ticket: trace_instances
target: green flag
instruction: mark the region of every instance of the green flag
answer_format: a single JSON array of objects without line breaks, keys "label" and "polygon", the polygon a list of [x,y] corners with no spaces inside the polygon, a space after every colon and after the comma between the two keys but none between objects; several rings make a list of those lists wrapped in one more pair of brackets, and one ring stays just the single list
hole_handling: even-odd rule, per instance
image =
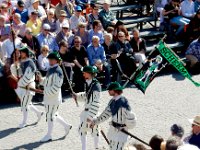
[{"label": "green flag", "polygon": [[200,85],[200,83],[198,83],[192,79],[191,75],[189,74],[187,70],[184,66],[182,62],[181,62],[179,57],[169,48],[166,45],[163,41],[160,41],[156,48],[157,48],[161,55],[174,67],[185,77],[189,79],[195,86],[199,87]]}]

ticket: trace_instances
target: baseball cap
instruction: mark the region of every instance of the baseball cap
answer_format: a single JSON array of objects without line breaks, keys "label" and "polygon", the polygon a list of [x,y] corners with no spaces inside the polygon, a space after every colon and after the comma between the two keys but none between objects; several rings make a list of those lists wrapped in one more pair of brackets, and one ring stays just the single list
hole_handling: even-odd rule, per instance
[{"label": "baseball cap", "polygon": [[81,6],[77,6],[79,5],[75,6],[75,10],[78,11],[82,11],[82,10]]}]

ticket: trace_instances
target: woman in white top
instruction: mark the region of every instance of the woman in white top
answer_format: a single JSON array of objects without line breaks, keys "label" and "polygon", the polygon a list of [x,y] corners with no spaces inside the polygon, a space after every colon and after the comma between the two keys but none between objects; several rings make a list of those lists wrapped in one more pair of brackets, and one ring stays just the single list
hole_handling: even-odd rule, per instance
[{"label": "woman in white top", "polygon": [[39,69],[42,75],[45,76],[47,71],[49,68],[49,59],[48,61],[47,57],[49,53],[49,47],[47,45],[43,45],[41,49],[41,53],[38,57],[38,63]]}]

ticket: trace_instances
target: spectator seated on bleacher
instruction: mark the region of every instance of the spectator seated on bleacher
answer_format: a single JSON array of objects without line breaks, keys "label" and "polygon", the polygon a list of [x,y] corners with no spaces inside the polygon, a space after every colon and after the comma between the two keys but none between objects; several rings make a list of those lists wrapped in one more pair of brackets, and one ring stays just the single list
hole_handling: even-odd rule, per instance
[{"label": "spectator seated on bleacher", "polygon": [[20,14],[21,18],[21,20],[24,24],[25,23],[27,22],[29,17],[28,16],[28,11],[25,7],[25,5],[23,1],[21,0],[19,0],[17,3],[16,10],[15,8],[14,13],[16,13]]},{"label": "spectator seated on bleacher", "polygon": [[26,26],[25,23],[24,24],[21,20],[21,18],[20,14],[16,13],[13,15],[13,29],[17,35],[17,36],[22,37],[24,37],[25,33]]},{"label": "spectator seated on bleacher", "polygon": [[56,33],[57,29],[57,26],[55,16],[55,11],[52,7],[51,9],[47,10],[47,18],[46,18],[42,21],[42,25],[47,24],[49,24],[51,28],[50,30],[50,32],[55,33]]},{"label": "spectator seated on bleacher", "polygon": [[33,13],[32,11],[29,19],[26,24],[26,27],[28,27],[32,29],[32,32],[34,36],[37,36],[40,32],[42,24],[41,20],[38,16],[38,12],[37,11],[33,11]]},{"label": "spectator seated on bleacher", "polygon": [[111,1],[109,0],[104,0],[103,7],[104,8],[100,11],[99,16],[99,17],[104,29],[105,29],[106,31],[107,27],[112,26],[114,27],[117,21],[115,16],[111,10],[110,9]]},{"label": "spectator seated on bleacher", "polygon": [[186,31],[187,33],[187,37],[189,40],[190,43],[191,41],[197,39],[200,35],[200,9],[199,9],[194,17],[195,18],[192,18],[188,26]]},{"label": "spectator seated on bleacher", "polygon": [[200,62],[200,36],[199,38],[193,41],[189,46],[186,52],[186,57],[189,62],[190,62],[190,67],[192,68],[196,66],[194,65],[198,65],[199,67],[198,63]]},{"label": "spectator seated on bleacher", "polygon": [[106,88],[110,82],[110,67],[107,61],[104,49],[102,45],[100,44],[100,40],[98,36],[93,36],[92,41],[92,43],[87,47],[87,51],[89,62],[90,65],[92,66],[96,66],[99,71],[99,72],[103,72],[104,71],[105,80],[104,81],[103,86]]},{"label": "spectator seated on bleacher", "polygon": [[195,0],[194,5],[194,9],[196,13],[200,8],[200,0]]},{"label": "spectator seated on bleacher", "polygon": [[47,45],[49,48],[50,52],[57,51],[59,50],[59,48],[55,38],[51,33],[50,30],[50,25],[46,24],[44,24],[42,28],[42,32],[39,34],[38,34],[37,38],[41,47],[44,45]]},{"label": "spectator seated on bleacher", "polygon": [[73,43],[74,38],[74,34],[72,34],[69,28],[69,24],[66,22],[65,21],[62,25],[62,29],[56,36],[56,42],[58,43],[63,40],[68,43],[68,45],[70,48]]},{"label": "spectator seated on bleacher", "polygon": [[[111,61],[112,69],[113,79],[114,81],[118,80],[118,75],[121,74],[119,75],[125,74],[129,76],[134,72],[136,68],[134,56],[133,58],[133,50],[129,42],[125,39],[125,35],[123,31],[122,33],[121,30],[118,34],[118,38],[117,42],[113,43],[110,47],[111,53]],[[122,70],[119,69],[121,68]],[[120,80],[119,82],[121,82]],[[121,72],[122,71],[124,72]]]},{"label": "spectator seated on bleacher", "polygon": [[3,15],[0,15],[0,41],[2,42],[7,39],[9,38],[10,30],[10,25],[4,24],[6,23],[5,18]]},{"label": "spectator seated on bleacher", "polygon": [[74,34],[75,33],[77,32],[78,24],[82,22],[82,23],[86,23],[87,24],[85,17],[81,15],[82,9],[80,6],[76,6],[75,9],[75,13],[71,16],[69,21],[70,27],[70,28]]},{"label": "spectator seated on bleacher", "polygon": [[41,53],[38,57],[37,64],[38,62],[38,68],[42,75],[42,76],[46,76],[47,71],[49,68],[50,67],[48,58],[47,57],[49,53],[49,47],[47,45],[43,45],[41,49]]},{"label": "spectator seated on bleacher", "polygon": [[22,39],[22,43],[28,44],[26,45],[29,46],[30,49],[34,51],[36,56],[38,56],[40,53],[40,45],[37,38],[33,35],[32,30],[31,28],[26,28],[25,31],[25,35]]},{"label": "spectator seated on bleacher", "polygon": [[104,49],[106,56],[107,60],[110,60],[111,56],[111,53],[110,46],[112,43],[113,35],[110,33],[105,33],[104,36],[104,43],[101,45],[105,48]]},{"label": "spectator seated on bleacher", "polygon": [[59,17],[56,22],[56,24],[57,28],[56,26],[57,30],[56,32],[58,33],[62,30],[62,26],[65,22],[65,24],[69,24],[69,22],[67,18],[66,19],[67,15],[66,13],[63,9],[62,11],[61,9]]},{"label": "spectator seated on bleacher", "polygon": [[5,3],[1,3],[0,6],[0,15],[3,15],[5,19],[6,24],[7,23],[10,23],[10,19],[9,21],[10,17],[10,14],[8,12],[8,5]]},{"label": "spectator seated on bleacher", "polygon": [[73,4],[67,0],[60,0],[60,2],[56,5],[55,10],[55,15],[57,19],[61,16],[60,15],[61,10],[65,11],[66,15],[66,19],[67,17],[69,19],[72,15],[73,13],[74,15],[74,11]]},{"label": "spectator seated on bleacher", "polygon": [[133,32],[133,37],[130,42],[130,44],[133,50],[134,56],[136,60],[137,61],[138,61],[140,65],[145,62],[146,58],[145,54],[146,52],[146,43],[144,39],[142,38],[140,38],[140,37],[139,33],[140,34],[138,29],[133,29],[132,34]]},{"label": "spectator seated on bleacher", "polygon": [[181,2],[180,7],[180,14],[184,17],[190,19],[194,17],[195,13],[196,13],[194,8],[194,4],[193,0],[183,0],[185,1]]},{"label": "spectator seated on bleacher", "polygon": [[163,15],[165,16],[165,21],[167,21],[169,23],[170,27],[170,29],[169,29],[172,35],[172,29],[174,26],[178,26],[178,28],[175,33],[176,36],[180,36],[180,35],[183,31],[184,30],[184,26],[188,24],[190,21],[190,20],[184,17],[179,15],[179,10],[180,10],[179,6],[180,4],[180,0],[172,0],[170,3],[166,4],[163,11]]},{"label": "spectator seated on bleacher", "polygon": [[95,20],[93,23],[93,29],[89,30],[89,40],[91,44],[93,37],[94,36],[98,36],[100,41],[99,40],[100,44],[103,44],[104,40],[104,36],[102,30],[101,22],[99,20]]},{"label": "spectator seated on bleacher", "polygon": [[98,10],[99,12],[99,7],[95,4],[91,4],[92,12],[87,16],[88,24],[88,29],[92,29],[93,22],[96,20],[99,20],[99,14]]},{"label": "spectator seated on bleacher", "polygon": [[87,31],[86,27],[86,24],[84,23],[79,23],[78,28],[78,30],[75,34],[75,36],[79,36],[80,37],[82,42],[81,42],[84,47],[85,47],[86,49],[90,42],[88,29]]},{"label": "spectator seated on bleacher", "polygon": [[118,40],[118,37],[117,36],[120,31],[124,32],[125,33],[125,37],[127,41],[130,41],[130,36],[126,28],[127,27],[125,27],[123,22],[118,20],[114,27],[114,41]]},{"label": "spectator seated on bleacher", "polygon": [[28,8],[28,14],[30,17],[31,13],[31,12],[36,11],[38,12],[38,15],[41,20],[42,20],[47,17],[46,13],[43,7],[43,6],[40,5],[40,0],[31,0],[32,5]]}]

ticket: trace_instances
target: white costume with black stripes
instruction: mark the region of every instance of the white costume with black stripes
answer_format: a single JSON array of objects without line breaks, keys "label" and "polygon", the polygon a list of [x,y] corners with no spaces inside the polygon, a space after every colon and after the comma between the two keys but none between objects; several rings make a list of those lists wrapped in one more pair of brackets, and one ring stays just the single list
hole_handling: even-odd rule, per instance
[{"label": "white costume with black stripes", "polygon": [[57,111],[58,111],[59,106],[62,102],[61,87],[63,83],[63,74],[62,70],[58,64],[55,65],[50,67],[45,78],[42,79],[42,83],[41,83],[44,87],[44,102],[46,113],[46,120],[48,123],[48,131],[47,135],[40,141],[44,142],[52,139],[51,136],[53,128],[53,125],[54,121],[58,121],[60,124],[64,126],[67,135],[69,131],[70,128],[71,130],[71,125],[67,124],[61,116],[60,117]]},{"label": "white costume with black stripes", "polygon": [[90,79],[92,80],[86,80],[86,91],[84,92],[77,93],[77,100],[79,101],[83,101],[85,104],[85,108],[82,112],[80,116],[80,120],[79,133],[81,136],[82,146],[82,150],[85,150],[86,148],[86,136],[88,132],[90,132],[94,138],[95,148],[98,148],[98,146],[99,130],[98,125],[94,126],[93,130],[92,128],[91,130],[90,125],[87,121],[87,119],[93,120],[96,116],[98,113],[100,105],[100,98],[101,86],[99,82],[95,79]]},{"label": "white costume with black stripes", "polygon": [[117,129],[118,127],[122,127],[126,130],[130,129],[134,127],[136,123],[136,119],[135,115],[131,110],[130,106],[126,98],[120,95],[116,97],[115,97],[112,99],[111,100],[106,108],[101,115],[94,120],[94,121],[95,124],[99,124],[105,121],[111,117],[112,117],[112,121],[110,124],[110,128],[108,134],[108,138],[110,142],[110,150],[123,150],[124,146],[128,139],[128,136]]},{"label": "white costume with black stripes", "polygon": [[[20,63],[20,67],[22,72],[22,76],[20,78],[18,82],[18,87],[16,90],[16,92],[21,102],[21,107],[23,114],[23,120],[19,127],[21,128],[25,126],[27,121],[28,111],[30,109],[35,112],[38,117],[38,122],[40,119],[42,114],[34,105],[33,107],[32,101],[31,103],[33,97],[35,94],[35,92],[31,91],[22,88],[20,87],[24,87],[24,88],[28,86],[28,87],[35,88],[35,77],[36,67],[32,59],[28,58],[26,60],[22,60]],[[11,72],[14,72],[12,69],[11,69]],[[16,73],[12,73],[14,74]]]}]

